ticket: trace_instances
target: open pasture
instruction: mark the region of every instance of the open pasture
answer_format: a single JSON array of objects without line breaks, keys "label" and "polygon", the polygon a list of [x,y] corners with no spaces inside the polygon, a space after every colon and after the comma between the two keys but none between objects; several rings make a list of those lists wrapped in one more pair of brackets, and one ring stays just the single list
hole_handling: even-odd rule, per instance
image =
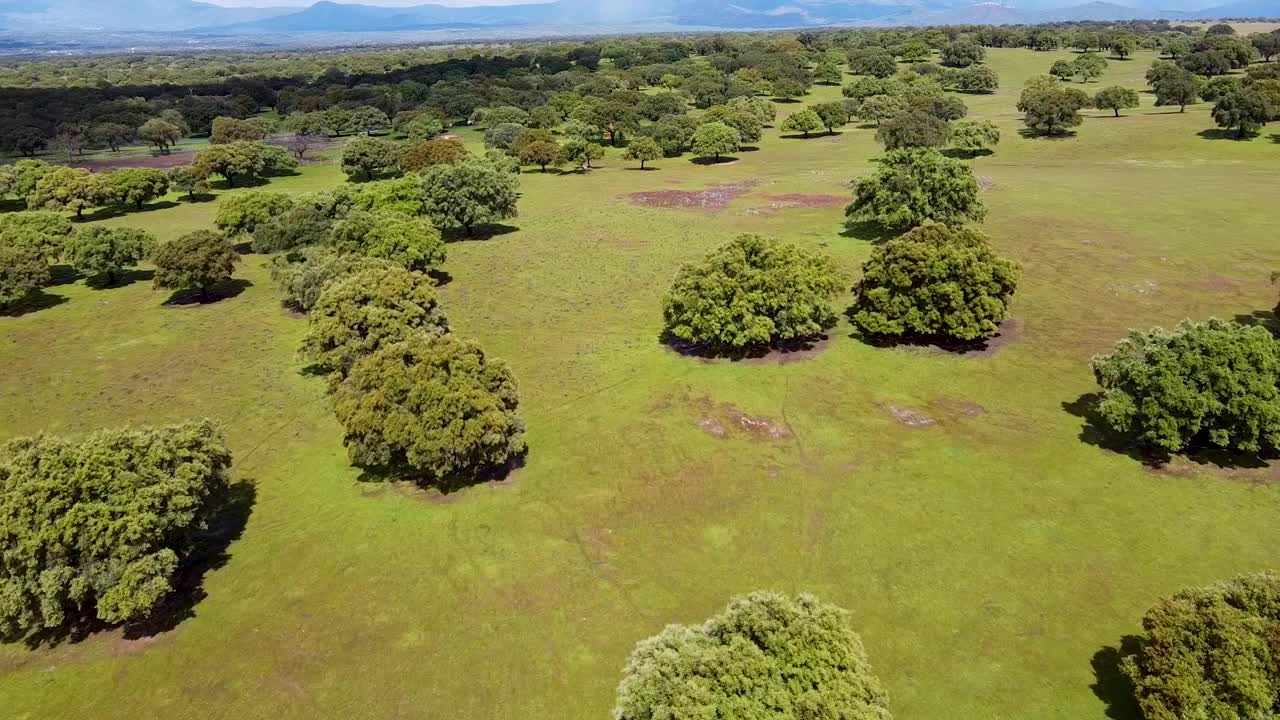
[{"label": "open pasture", "polygon": [[[254,484],[253,510],[202,579],[198,602],[175,609],[173,623],[141,638],[115,631],[46,647],[0,646],[0,702],[5,718],[416,718],[570,720],[607,717],[623,661],[635,642],[672,622],[698,622],[736,594],[760,588],[811,592],[849,609],[899,718],[1063,719],[1135,717],[1117,693],[1110,653],[1156,599],[1182,587],[1277,566],[1278,471],[1181,460],[1160,470],[1100,445],[1077,411],[1096,386],[1086,363],[1132,329],[1212,316],[1270,319],[1280,222],[1275,211],[1280,149],[1272,130],[1251,141],[1218,140],[1205,103],[1178,113],[1143,102],[1117,119],[1095,110],[1069,139],[1022,138],[1015,103],[1023,80],[1071,52],[987,51],[1002,84],[996,94],[965,97],[972,117],[998,121],[1004,137],[992,155],[973,160],[989,213],[983,229],[1025,272],[1005,334],[980,353],[873,347],[853,338],[844,321],[815,349],[795,357],[713,362],[679,355],[659,343],[661,299],[678,267],[744,231],[772,235],[832,254],[853,280],[876,239],[843,226],[849,185],[880,151],[872,129],[850,125],[837,135],[796,140],[769,128],[758,148],[719,166],[665,158],[643,173],[614,150],[590,174],[523,173],[520,215],[505,234],[451,244],[441,296],[456,331],[509,362],[519,382],[530,450],[526,465],[506,480],[445,496],[363,481],[349,464],[319,379],[301,376],[294,353],[306,323],[283,310],[259,255],[242,258],[239,293],[212,305],[169,307],[146,279],[103,291],[78,283],[49,287],[44,308],[0,320],[0,436],[163,423],[203,414],[225,422],[238,477]],[[164,239],[212,225],[215,203],[180,204],[102,221],[149,229]],[[322,164],[270,182],[273,189],[304,193],[344,181],[337,167]],[[1142,51],[1087,87],[1140,87],[1153,55]],[[839,97],[838,86],[817,86],[806,103]]]}]

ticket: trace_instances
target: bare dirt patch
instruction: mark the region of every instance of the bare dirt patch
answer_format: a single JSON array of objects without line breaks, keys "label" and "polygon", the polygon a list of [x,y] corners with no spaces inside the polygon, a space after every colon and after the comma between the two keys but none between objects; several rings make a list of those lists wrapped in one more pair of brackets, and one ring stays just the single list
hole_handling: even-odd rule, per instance
[{"label": "bare dirt patch", "polygon": [[986,414],[986,409],[977,403],[962,400],[948,399],[943,399],[930,402],[930,406],[940,414],[947,416],[973,418]]},{"label": "bare dirt patch", "polygon": [[1000,189],[1000,185],[988,176],[977,176],[976,180],[981,191],[992,192]]},{"label": "bare dirt patch", "polygon": [[124,168],[143,168],[167,170],[177,167],[189,165],[192,161],[194,153],[190,151],[179,151],[164,155],[138,155],[80,161],[72,164],[72,166],[88,169],[95,172]]},{"label": "bare dirt patch", "polygon": [[925,427],[933,425],[937,423],[935,419],[921,412],[889,403],[885,403],[881,406],[888,412],[900,423],[909,427]]},{"label": "bare dirt patch", "polygon": [[695,421],[696,425],[712,436],[723,439],[735,434],[743,434],[760,441],[778,440],[788,437],[790,433],[785,424],[770,417],[750,415],[730,403],[715,403],[704,400],[698,403],[702,415]]},{"label": "bare dirt patch", "polygon": [[1022,323],[1015,319],[1007,319],[1000,324],[1000,333],[993,338],[974,342],[943,341],[931,338],[919,338],[890,345],[892,347],[916,351],[944,353],[977,358],[988,357],[1005,347],[1016,342],[1021,338],[1023,329]]},{"label": "bare dirt patch", "polygon": [[1235,281],[1228,278],[1216,276],[1186,282],[1185,286],[1194,290],[1215,294],[1234,294],[1240,290],[1240,285]]},{"label": "bare dirt patch", "polygon": [[774,203],[779,203],[783,207],[820,208],[847,205],[850,199],[840,195],[820,194],[766,194],[762,196]]},{"label": "bare dirt patch", "polygon": [[747,193],[757,181],[749,180],[737,183],[712,185],[701,191],[671,190],[644,191],[631,193],[627,196],[633,204],[659,208],[699,210],[713,212],[724,210],[732,201]]}]

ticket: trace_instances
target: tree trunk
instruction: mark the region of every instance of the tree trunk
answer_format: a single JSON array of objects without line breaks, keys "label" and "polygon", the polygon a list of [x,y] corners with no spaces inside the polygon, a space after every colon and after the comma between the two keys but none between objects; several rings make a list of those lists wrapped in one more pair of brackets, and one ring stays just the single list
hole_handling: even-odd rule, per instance
[{"label": "tree trunk", "polygon": [[645,169],[645,161],[646,160],[642,159],[640,161],[640,167],[642,170]]},{"label": "tree trunk", "polygon": [[1114,113],[1114,117],[1119,117],[1119,109],[1117,108],[1113,108],[1115,115]]}]

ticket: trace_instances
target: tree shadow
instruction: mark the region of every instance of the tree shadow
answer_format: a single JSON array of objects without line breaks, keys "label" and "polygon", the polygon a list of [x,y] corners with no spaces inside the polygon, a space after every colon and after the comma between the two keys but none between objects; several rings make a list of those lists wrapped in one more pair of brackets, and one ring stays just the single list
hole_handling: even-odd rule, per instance
[{"label": "tree shadow", "polygon": [[453,281],[453,277],[449,272],[442,270],[433,268],[426,273],[434,282],[436,287],[442,287],[448,285]]},{"label": "tree shadow", "polygon": [[[1097,408],[1103,397],[1099,391],[1082,394],[1077,400],[1061,403],[1062,410],[1084,421],[1078,437],[1084,443],[1126,456],[1150,468],[1158,469],[1168,464],[1173,458],[1173,454],[1167,450],[1141,441],[1129,435],[1115,431],[1106,424]],[[1269,456],[1226,449],[1210,445],[1206,438],[1197,436],[1178,455],[1195,464],[1215,466],[1220,469],[1255,469],[1268,467]]]},{"label": "tree shadow", "polygon": [[701,166],[710,166],[733,163],[740,160],[736,157],[726,155],[718,158],[712,157],[695,157],[690,160],[690,164]]},{"label": "tree shadow", "polygon": [[659,343],[681,356],[706,360],[726,360],[733,361],[756,360],[771,355],[783,355],[812,352],[822,343],[828,340],[827,334],[820,334],[808,337],[782,340],[767,344],[742,347],[723,346],[712,343],[695,343],[672,335],[669,331],[664,329],[658,338]]},{"label": "tree shadow", "polygon": [[181,196],[181,200],[191,204],[203,202],[208,202],[216,199],[217,195],[213,193],[194,193]]},{"label": "tree shadow", "polygon": [[0,317],[19,317],[63,304],[69,301],[66,297],[41,291],[36,291],[25,298],[0,307]]},{"label": "tree shadow", "polygon": [[198,289],[185,289],[176,291],[162,304],[167,307],[188,307],[214,304],[219,302],[237,297],[248,288],[254,286],[248,279],[233,278],[209,287],[206,294],[202,295]]},{"label": "tree shadow", "polygon": [[948,148],[941,151],[944,156],[955,159],[960,159],[971,160],[980,157],[987,157],[993,155],[995,152],[989,149],[965,150],[954,148]]},{"label": "tree shadow", "polygon": [[1233,317],[1234,321],[1242,325],[1262,327],[1278,338],[1280,338],[1280,319],[1274,310],[1257,310],[1246,314],[1238,314]]},{"label": "tree shadow", "polygon": [[1225,140],[1246,141],[1252,139],[1253,134],[1247,134],[1240,136],[1237,130],[1220,128],[1208,128],[1195,133],[1202,138],[1212,140]]},{"label": "tree shadow", "polygon": [[[986,353],[993,350],[999,336],[971,341],[965,341],[945,336],[884,336],[867,334],[855,330],[849,337],[871,346],[884,349],[895,348],[927,348],[941,351],[956,355],[963,355],[975,353]],[[844,314],[851,320],[855,312],[855,306],[850,306]]]},{"label": "tree shadow", "polygon": [[498,223],[488,223],[490,224],[477,225],[472,228],[469,235],[464,228],[450,228],[442,234],[446,242],[472,241],[486,241],[518,231],[519,227]]},{"label": "tree shadow", "polygon": [[475,486],[507,480],[511,474],[526,464],[528,452],[527,448],[501,465],[488,467],[474,474],[453,473],[445,476],[425,475],[403,463],[383,466],[365,465],[355,465],[361,472],[357,478],[358,482],[373,483],[409,482],[423,490],[435,490],[446,496]]},{"label": "tree shadow", "polygon": [[1280,133],[1274,133],[1268,136],[1273,143],[1280,144]]},{"label": "tree shadow", "polygon": [[178,206],[178,202],[167,200],[146,204],[140,209],[133,205],[120,205],[99,208],[83,216],[83,221],[87,222],[103,220],[120,217],[134,213],[174,208]]},{"label": "tree shadow", "polygon": [[250,479],[242,479],[230,485],[215,499],[209,517],[208,527],[195,536],[195,548],[173,578],[173,590],[146,620],[128,624],[124,628],[124,638],[136,639],[153,636],[173,629],[183,621],[195,616],[195,606],[208,595],[202,586],[206,575],[225,566],[230,559],[229,547],[242,536],[257,499],[256,483]]},{"label": "tree shadow", "polygon": [[739,151],[744,152],[756,152],[760,150],[759,146],[753,145],[742,145],[739,147]]},{"label": "tree shadow", "polygon": [[816,131],[808,135],[800,134],[780,135],[779,138],[785,140],[812,140],[826,137],[837,136],[843,134],[839,131],[830,131],[819,133]]},{"label": "tree shadow", "polygon": [[153,280],[155,274],[154,270],[125,269],[116,273],[114,283],[108,282],[108,276],[104,273],[86,279],[85,283],[87,287],[98,290],[112,289],[125,287],[135,283]]},{"label": "tree shadow", "polygon": [[232,248],[235,253],[242,256],[254,254],[254,251],[252,245],[252,240],[246,240],[233,244]]},{"label": "tree shadow", "polygon": [[632,171],[641,171],[645,172],[654,171],[658,169],[657,167],[650,165],[642,168],[640,167],[627,167],[623,170]]},{"label": "tree shadow", "polygon": [[1077,133],[1073,130],[1065,129],[1051,133],[1047,133],[1031,128],[1021,128],[1017,132],[1021,137],[1029,139],[1036,139],[1053,141],[1071,139],[1075,137]]},{"label": "tree shadow", "polygon": [[780,104],[796,104],[802,101],[798,98],[788,98],[774,97],[770,99],[772,102]]},{"label": "tree shadow", "polygon": [[46,286],[57,286],[73,284],[78,280],[80,276],[77,270],[73,266],[65,264],[58,264],[50,266],[50,279]]},{"label": "tree shadow", "polygon": [[874,244],[880,244],[896,237],[901,233],[897,231],[886,227],[875,221],[846,221],[844,228],[839,234],[843,237],[865,241]]},{"label": "tree shadow", "polygon": [[1091,659],[1095,681],[1089,686],[1095,696],[1106,704],[1105,715],[1113,720],[1141,720],[1142,715],[1134,695],[1134,688],[1130,679],[1123,673],[1121,664],[1122,658],[1137,651],[1141,641],[1139,637],[1130,635],[1122,638],[1119,646],[1106,646],[1097,651]]},{"label": "tree shadow", "polygon": [[[153,636],[173,629],[183,621],[195,615],[194,607],[208,595],[202,587],[206,574],[224,566],[230,558],[229,546],[241,537],[256,500],[256,484],[251,480],[240,480],[209,499],[207,527],[194,533],[192,549],[172,577],[172,591],[155,607],[147,618],[123,625],[123,636],[130,640]],[[88,613],[68,614],[67,622],[55,628],[43,628],[20,639],[31,650],[81,642],[97,632],[106,631],[119,626],[107,623]]]},{"label": "tree shadow", "polygon": [[26,201],[21,199],[0,199],[0,213],[17,212],[23,211],[27,209]]}]

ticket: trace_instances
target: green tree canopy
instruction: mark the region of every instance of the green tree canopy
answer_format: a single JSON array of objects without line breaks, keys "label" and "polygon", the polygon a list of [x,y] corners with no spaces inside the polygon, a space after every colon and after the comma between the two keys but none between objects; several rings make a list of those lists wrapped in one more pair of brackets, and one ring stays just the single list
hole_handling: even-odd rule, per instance
[{"label": "green tree canopy", "polygon": [[150,168],[123,168],[104,175],[104,204],[118,204],[131,205],[140,211],[147,202],[161,198],[169,192],[170,184],[169,177],[163,171]]},{"label": "green tree canopy", "polygon": [[626,661],[617,693],[616,720],[660,720],[678,718],[825,718],[845,720],[891,720],[887,693],[873,671],[859,636],[848,626],[848,612],[806,594],[791,598],[777,593],[759,592],[733,599],[725,609],[698,626],[668,625],[660,634],[639,642]]},{"label": "green tree canopy", "polygon": [[921,147],[941,147],[946,144],[949,132],[948,123],[928,113],[917,110],[908,110],[882,122],[876,132],[876,140],[884,144],[887,150]]},{"label": "green tree canopy", "polygon": [[369,137],[359,137],[351,139],[344,147],[341,158],[342,171],[347,174],[350,180],[358,182],[399,174],[402,151],[400,145],[385,139]]},{"label": "green tree canopy", "polygon": [[438,228],[462,227],[469,237],[476,225],[497,222],[516,216],[519,196],[519,177],[504,171],[486,159],[468,158],[458,163],[432,166],[423,172],[421,181],[424,212]]},{"label": "green tree canopy", "polygon": [[1112,86],[1099,91],[1094,98],[1094,106],[1100,109],[1112,109],[1116,118],[1120,116],[1120,110],[1124,109],[1135,108],[1139,106],[1139,96],[1135,90],[1121,86]]},{"label": "green tree canopy", "polygon": [[870,175],[859,178],[856,182],[853,202],[846,210],[846,216],[855,221],[872,221],[892,229],[906,229],[931,221],[957,225],[969,221],[981,221],[985,215],[985,209],[978,197],[978,184],[969,166],[962,161],[946,157],[933,148],[909,148],[888,151],[878,162],[878,168]]},{"label": "green tree canopy", "polygon": [[325,287],[311,311],[307,331],[301,346],[300,356],[314,369],[345,376],[357,360],[387,346],[400,342],[420,333],[441,334],[448,332],[448,323],[429,276],[395,266],[387,268],[366,270],[339,279]]},{"label": "green tree canopy", "polygon": [[737,151],[740,146],[740,136],[737,130],[724,123],[718,122],[711,122],[700,125],[694,133],[691,139],[691,149],[695,155],[702,157],[712,156],[717,161],[723,156]]},{"label": "green tree canopy", "polygon": [[928,224],[916,228],[875,248],[863,267],[863,276],[855,289],[856,297],[852,318],[855,325],[867,335],[886,337],[943,337],[963,341],[972,341],[996,336],[999,324],[1007,317],[1008,305],[1021,274],[1017,263],[996,256],[986,236],[972,228],[953,228],[939,224]]},{"label": "green tree canopy", "polygon": [[1256,134],[1261,126],[1270,119],[1271,111],[1267,98],[1260,93],[1245,89],[1228,92],[1219,98],[1213,107],[1212,115],[1216,124],[1220,127],[1228,129],[1234,128],[1238,138],[1244,138]]},{"label": "green tree canopy", "polygon": [[227,486],[226,474],[231,458],[218,425],[206,420],[167,428],[101,431],[77,442],[49,435],[12,439],[0,448],[0,579],[0,636],[14,640],[44,629],[66,626],[88,617],[114,624],[144,619],[173,591],[176,574],[197,545],[199,531],[206,528]]},{"label": "green tree canopy", "polygon": [[825,128],[822,119],[816,111],[810,108],[805,108],[789,115],[781,125],[781,129],[785,131],[800,132],[806,138],[812,133]]},{"label": "green tree canopy", "polygon": [[78,272],[87,277],[106,276],[108,285],[114,285],[121,270],[137,265],[153,251],[157,243],[156,238],[145,230],[94,225],[80,228],[67,242],[66,259]]},{"label": "green tree canopy", "polygon": [[1280,635],[1280,576],[1270,572],[1236,577],[1210,586],[1183,590],[1161,600],[1143,616],[1143,631],[1135,647],[1127,652],[1120,666],[1133,684],[1136,700],[1145,717],[1173,720],[1266,718],[1274,714],[1276,698],[1280,696],[1280,651],[1274,639]]},{"label": "green tree canopy", "polygon": [[301,247],[321,244],[327,240],[334,223],[334,218],[323,208],[313,203],[301,202],[278,212],[264,222],[260,220],[255,222],[251,250],[256,253],[267,254],[277,253]]},{"label": "green tree canopy", "polygon": [[842,101],[815,104],[812,109],[828,132],[833,134],[836,129],[845,126],[850,120],[850,114],[848,105]]},{"label": "green tree canopy", "polygon": [[152,262],[157,268],[153,281],[156,288],[179,290],[197,288],[202,299],[207,298],[210,286],[229,280],[239,257],[229,240],[221,234],[205,230],[200,230],[183,235],[174,240],[160,244],[153,254]]},{"label": "green tree canopy", "polygon": [[1069,128],[1080,124],[1083,120],[1079,113],[1080,109],[1087,107],[1091,104],[1090,98],[1084,93],[1072,88],[1065,88],[1055,83],[1037,83],[1034,77],[1022,93],[1016,109],[1024,113],[1024,124],[1032,130],[1048,136],[1062,134]]},{"label": "green tree canopy", "polygon": [[1186,321],[1171,331],[1161,328],[1132,332],[1108,355],[1095,357],[1090,364],[1103,393],[1097,410],[1102,421],[1115,432],[1166,452],[1179,452],[1193,446],[1204,445],[1250,453],[1280,449],[1280,346],[1264,328],[1214,319],[1197,323]]},{"label": "green tree canopy", "polygon": [[985,50],[979,44],[965,40],[958,40],[947,44],[941,49],[941,63],[945,66],[957,68],[965,68],[981,62],[985,59]]},{"label": "green tree canopy", "polygon": [[274,258],[271,267],[271,278],[284,295],[282,303],[285,307],[308,314],[315,305],[324,289],[332,282],[363,271],[382,269],[394,266],[389,261],[357,255],[336,253],[332,248],[311,246],[292,253],[279,255]]},{"label": "green tree canopy", "polygon": [[59,213],[48,211],[25,211],[20,212],[0,214],[0,246],[23,246],[32,249],[46,262],[54,262],[62,255],[67,239],[73,232],[73,226],[70,220]]},{"label": "green tree canopy", "polygon": [[460,141],[453,139],[433,139],[419,142],[409,146],[405,151],[401,159],[401,167],[408,172],[420,172],[431,166],[459,162],[467,156],[466,149]]},{"label": "green tree canopy", "polygon": [[832,302],[845,280],[833,261],[825,255],[808,252],[796,246],[755,235],[743,235],[712,252],[701,263],[682,266],[664,300],[664,319],[667,332],[673,337],[717,352],[766,347],[777,343],[814,337],[835,324],[836,317]]},{"label": "green tree canopy", "polygon": [[974,154],[986,151],[998,144],[1001,138],[999,127],[991,120],[961,120],[952,124],[949,130],[947,144],[951,147],[966,153]]},{"label": "green tree canopy", "polygon": [[624,159],[639,161],[643,170],[646,162],[660,159],[664,154],[662,149],[656,141],[649,137],[642,136],[632,140],[624,152]]},{"label": "green tree canopy", "polygon": [[426,272],[442,264],[446,256],[446,248],[439,231],[424,219],[392,211],[355,211],[334,225],[329,240],[330,245],[339,253],[360,255],[387,260],[410,270]]},{"label": "green tree canopy", "polygon": [[143,140],[156,146],[162,154],[168,154],[170,148],[181,140],[184,134],[181,128],[174,124],[158,118],[154,118],[145,122],[138,130],[138,136]]},{"label": "green tree canopy", "polygon": [[334,389],[333,410],[345,430],[344,440],[353,463],[413,478],[423,484],[438,484],[448,489],[482,480],[525,453],[524,423],[517,414],[518,394],[514,379],[504,362],[488,357],[476,344],[456,339],[452,334],[413,333],[397,344],[386,345],[357,361],[346,380]]},{"label": "green tree canopy", "polygon": [[0,242],[0,309],[7,309],[28,297],[50,281],[50,269],[47,261],[35,248],[25,245],[7,245]]},{"label": "green tree canopy", "polygon": [[252,190],[226,196],[220,204],[215,220],[215,226],[231,238],[241,234],[254,234],[258,227],[285,213],[295,205],[291,195],[273,191]]}]

